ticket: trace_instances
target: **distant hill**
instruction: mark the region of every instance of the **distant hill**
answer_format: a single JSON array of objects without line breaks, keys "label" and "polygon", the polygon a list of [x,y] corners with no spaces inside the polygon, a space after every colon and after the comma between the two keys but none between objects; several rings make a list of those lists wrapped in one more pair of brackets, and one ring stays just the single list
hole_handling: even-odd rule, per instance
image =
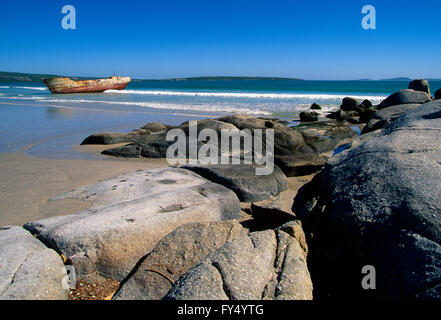
[{"label": "distant hill", "polygon": [[406,81],[408,82],[413,80],[413,79],[405,77],[399,77],[397,78],[383,79],[380,81]]},{"label": "distant hill", "polygon": [[0,82],[5,83],[27,82],[41,82],[41,78],[53,77],[57,77],[57,75],[39,74],[18,73],[12,72],[0,72]]},{"label": "distant hill", "polygon": [[[145,81],[195,81],[199,80],[210,81],[222,81],[245,80],[294,80],[298,81],[303,79],[292,78],[272,77],[247,77],[225,76],[210,76],[206,77],[199,77],[181,78],[159,79],[132,79],[136,82]],[[64,75],[42,74],[18,73],[14,72],[4,72],[0,71],[0,83],[30,82],[41,82],[41,78],[62,77]],[[98,77],[76,77],[70,76],[70,78],[75,80],[82,79],[93,79]]]},{"label": "distant hill", "polygon": [[[405,77],[397,77],[399,78],[381,79],[377,81],[402,81],[409,82],[413,80],[413,79]],[[437,78],[426,78],[426,80],[431,81],[441,81],[441,79]],[[368,79],[359,79],[356,81],[374,81],[376,80]]]},{"label": "distant hill", "polygon": [[273,77],[253,77],[231,76],[205,76],[203,77],[196,77],[184,78],[166,79],[164,80],[175,81],[193,81],[197,80],[212,81],[225,81],[244,80],[248,80],[252,81],[259,80],[289,80],[300,81],[304,79],[295,78]]},{"label": "distant hill", "polygon": [[[63,75],[43,74],[20,73],[12,72],[6,72],[0,71],[0,83],[12,83],[35,82],[41,82],[41,79],[44,78],[60,77],[64,77]],[[86,79],[94,79],[93,77],[89,78],[85,77],[70,77],[70,78],[75,80]]]}]

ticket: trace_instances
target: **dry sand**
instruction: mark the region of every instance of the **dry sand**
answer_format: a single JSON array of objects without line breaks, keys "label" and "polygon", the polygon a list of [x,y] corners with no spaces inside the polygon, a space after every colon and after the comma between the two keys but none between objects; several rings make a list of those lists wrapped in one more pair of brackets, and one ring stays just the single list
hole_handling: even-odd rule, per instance
[{"label": "dry sand", "polygon": [[[50,197],[66,191],[125,173],[142,169],[166,167],[168,163],[163,159],[126,159],[110,158],[102,160],[77,160],[36,158],[27,156],[22,153],[0,153],[0,226],[9,225],[21,225],[28,222],[50,217],[74,213],[88,208],[89,204],[78,200],[68,199],[49,201]],[[87,148],[75,147],[85,152],[100,152],[100,147],[83,146]]]}]

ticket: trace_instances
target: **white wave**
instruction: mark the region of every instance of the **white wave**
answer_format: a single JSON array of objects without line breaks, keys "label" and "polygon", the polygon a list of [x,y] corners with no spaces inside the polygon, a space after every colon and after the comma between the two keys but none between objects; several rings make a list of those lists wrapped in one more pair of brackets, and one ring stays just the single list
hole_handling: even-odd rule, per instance
[{"label": "white wave", "polygon": [[19,86],[14,86],[13,88],[25,89],[30,90],[35,90],[44,91],[49,89],[45,87],[35,87]]},{"label": "white wave", "polygon": [[319,100],[341,100],[346,97],[350,96],[357,99],[365,99],[377,101],[378,100],[383,100],[386,96],[357,95],[325,94],[314,94],[292,93],[263,93],[241,92],[201,92],[179,91],[155,90],[108,90],[104,93],[135,94],[141,95],[174,96],[183,96],[220,97],[243,98],[268,99],[296,99]]},{"label": "white wave", "polygon": [[0,86],[0,89],[8,89],[11,87],[7,86]]},{"label": "white wave", "polygon": [[45,99],[44,102],[67,103],[94,103],[116,105],[136,106],[156,109],[177,110],[186,110],[208,112],[217,112],[230,113],[237,112],[248,113],[258,115],[267,115],[271,114],[271,112],[246,108],[242,108],[228,107],[216,105],[206,105],[202,106],[192,105],[180,105],[169,103],[162,103],[140,102],[127,102],[123,101],[119,102],[113,101],[89,100],[81,99],[77,100],[63,99]]},{"label": "white wave", "polygon": [[[45,100],[45,98],[44,97],[32,96],[28,96],[18,95],[20,96],[12,97],[7,97],[7,99],[14,100],[33,100],[31,101],[40,100]],[[48,101],[50,101],[49,99]]]}]

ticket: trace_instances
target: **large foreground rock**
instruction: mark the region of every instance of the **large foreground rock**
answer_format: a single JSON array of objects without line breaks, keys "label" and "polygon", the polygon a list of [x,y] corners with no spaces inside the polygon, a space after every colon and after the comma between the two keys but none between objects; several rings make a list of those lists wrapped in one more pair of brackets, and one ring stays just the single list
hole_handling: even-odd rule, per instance
[{"label": "large foreground rock", "polygon": [[190,170],[213,182],[218,183],[234,191],[241,202],[253,202],[260,201],[279,194],[279,193],[288,189],[287,179],[279,167],[275,166],[273,172],[267,175],[256,175],[256,165],[239,164],[235,165],[221,165],[188,165],[181,167]]},{"label": "large foreground rock", "polygon": [[173,283],[177,281],[180,276],[194,266],[208,255],[223,245],[227,242],[236,238],[246,230],[235,220],[229,220],[231,221],[207,223],[208,224],[194,223],[188,224],[181,227],[161,239],[152,251],[143,259],[141,264],[137,267],[134,273],[122,286],[114,298],[114,300],[158,300],[163,298],[171,288]]},{"label": "large foreground rock", "polygon": [[104,277],[122,280],[142,257],[149,253],[160,239],[180,226],[192,222],[208,222],[235,219],[240,218],[240,204],[235,194],[221,185],[212,183],[190,171],[176,168],[139,171],[127,174],[68,192],[54,199],[73,198],[91,202],[91,209],[71,215],[51,218],[26,224],[25,228],[36,234],[41,241],[69,258],[80,275],[87,275],[96,271]]},{"label": "large foreground rock", "polygon": [[305,252],[294,237],[281,230],[268,230],[241,236],[227,243],[191,269],[177,281],[167,295],[165,299],[190,300],[201,299],[199,300],[250,300],[273,299],[306,300],[312,299],[312,284],[306,263]]},{"label": "large foreground rock", "polygon": [[[324,214],[317,213],[322,221],[321,240],[317,245],[322,253],[315,262],[315,266],[327,266],[320,269],[322,275],[320,279],[329,283],[323,285],[322,296],[339,295],[348,298],[353,296],[370,294],[375,297],[402,299],[429,298],[441,299],[441,143],[441,101],[435,101],[408,112],[384,129],[383,134],[330,159],[323,172],[322,195]],[[361,291],[361,268],[364,264],[376,267],[377,282],[377,290]]]},{"label": "large foreground rock", "polygon": [[66,271],[61,257],[54,251],[49,249],[36,239],[27,231],[20,227],[12,226],[7,227],[0,227],[0,300],[58,300],[67,299],[68,293],[68,289],[63,289],[63,280],[66,276]]},{"label": "large foreground rock", "polygon": [[391,106],[405,104],[422,104],[430,101],[431,97],[427,93],[419,91],[415,91],[410,89],[404,89],[393,94],[388,97],[379,104],[378,109],[383,109]]}]

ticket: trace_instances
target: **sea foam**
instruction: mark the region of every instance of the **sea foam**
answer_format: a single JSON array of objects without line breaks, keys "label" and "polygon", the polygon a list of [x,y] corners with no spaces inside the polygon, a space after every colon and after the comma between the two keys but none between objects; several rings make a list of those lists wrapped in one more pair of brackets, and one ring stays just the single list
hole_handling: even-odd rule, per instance
[{"label": "sea foam", "polygon": [[15,86],[12,88],[22,89],[31,90],[35,90],[44,91],[49,89],[45,87],[35,87],[19,86]]},{"label": "sea foam", "polygon": [[271,93],[249,92],[203,92],[181,91],[155,90],[108,90],[104,93],[121,94],[152,95],[159,96],[182,96],[221,97],[242,98],[265,99],[292,99],[321,100],[333,100],[342,99],[349,96],[358,99],[362,100],[366,99],[376,101],[383,100],[386,96],[355,95],[348,94],[344,95],[339,94],[301,93]]},{"label": "sea foam", "polygon": [[223,105],[208,105],[200,106],[184,104],[163,103],[143,102],[115,101],[90,100],[82,99],[46,99],[42,97],[11,97],[12,99],[17,100],[36,100],[41,101],[47,103],[62,103],[71,104],[69,103],[80,104],[99,104],[116,105],[133,106],[149,108],[155,109],[174,110],[186,110],[208,112],[214,112],[231,113],[236,112],[247,113],[257,115],[268,115],[272,113],[268,111],[245,108],[226,107]]}]

